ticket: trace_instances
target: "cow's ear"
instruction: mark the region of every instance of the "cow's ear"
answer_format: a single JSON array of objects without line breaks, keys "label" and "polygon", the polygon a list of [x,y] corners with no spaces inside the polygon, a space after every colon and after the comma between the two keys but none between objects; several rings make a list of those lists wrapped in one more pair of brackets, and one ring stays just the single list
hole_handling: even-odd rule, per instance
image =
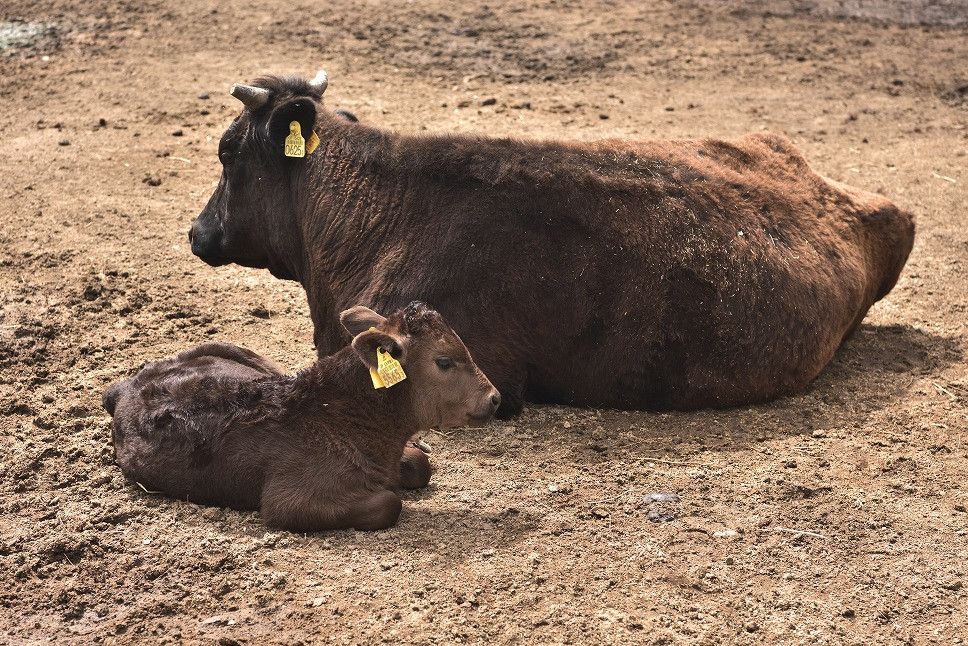
[{"label": "cow's ear", "polygon": [[308,142],[312,134],[317,114],[315,102],[310,97],[292,99],[274,108],[271,113],[266,127],[269,140],[274,148],[277,147],[282,157],[286,139],[290,132],[290,124],[294,121],[299,121],[302,137]]},{"label": "cow's ear", "polygon": [[371,368],[378,368],[377,349],[381,348],[402,364],[406,361],[406,349],[402,338],[392,335],[380,330],[372,329],[363,332],[355,336],[352,342],[352,346],[365,364]]},{"label": "cow's ear", "polygon": [[372,310],[363,306],[356,306],[343,311],[340,315],[340,321],[343,326],[351,336],[355,336],[373,327],[377,327],[386,320],[384,317]]}]

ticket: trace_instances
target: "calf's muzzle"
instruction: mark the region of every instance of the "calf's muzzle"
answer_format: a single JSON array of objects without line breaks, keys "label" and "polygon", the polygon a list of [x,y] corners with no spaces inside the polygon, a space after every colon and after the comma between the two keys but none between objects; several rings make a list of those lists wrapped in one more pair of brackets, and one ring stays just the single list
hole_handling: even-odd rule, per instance
[{"label": "calf's muzzle", "polygon": [[496,413],[501,401],[500,393],[496,389],[492,387],[492,389],[482,400],[478,408],[467,416],[475,422],[486,422]]}]

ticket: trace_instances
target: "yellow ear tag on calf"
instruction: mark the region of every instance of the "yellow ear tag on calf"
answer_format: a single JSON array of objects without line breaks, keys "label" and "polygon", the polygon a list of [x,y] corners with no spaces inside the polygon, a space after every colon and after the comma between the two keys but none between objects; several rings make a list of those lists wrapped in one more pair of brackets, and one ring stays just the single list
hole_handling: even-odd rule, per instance
[{"label": "yellow ear tag on calf", "polygon": [[301,134],[301,127],[298,121],[292,121],[290,124],[290,135],[286,137],[284,152],[287,157],[301,158],[305,156],[306,152],[305,141]]},{"label": "yellow ear tag on calf", "polygon": [[320,141],[316,133],[313,131],[308,141],[306,142],[305,151],[307,155],[312,153],[319,145]]},{"label": "yellow ear tag on calf", "polygon": [[[384,387],[388,388],[406,379],[406,376],[400,363],[381,347],[377,347],[377,358],[378,366],[376,370],[377,376],[384,385]],[[377,381],[374,377],[374,385]]]}]

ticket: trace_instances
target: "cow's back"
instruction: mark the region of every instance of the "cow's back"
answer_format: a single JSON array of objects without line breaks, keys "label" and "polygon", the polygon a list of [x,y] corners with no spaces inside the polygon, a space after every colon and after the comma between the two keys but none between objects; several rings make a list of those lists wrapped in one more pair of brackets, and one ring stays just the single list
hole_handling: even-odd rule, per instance
[{"label": "cow's back", "polygon": [[461,229],[449,224],[447,239],[400,244],[402,261],[367,286],[367,292],[347,297],[389,308],[418,295],[430,301],[453,322],[486,373],[501,376],[516,363],[526,374],[529,400],[625,408],[695,408],[762,401],[795,390],[814,378],[868,310],[893,285],[912,245],[911,219],[884,199],[831,182],[816,174],[787,139],[774,135],[752,135],[736,141],[604,142],[590,146],[586,162],[540,176],[524,196],[509,190],[487,199],[473,193],[460,204]]},{"label": "cow's back", "polygon": [[[814,378],[871,307],[893,285],[912,245],[912,219],[882,198],[821,178],[786,138],[760,133],[732,141],[608,141],[579,144],[451,137],[382,139],[387,148],[372,150],[356,172],[371,172],[372,192],[339,201],[329,197],[305,224],[304,239],[326,240],[314,253],[314,275],[307,281],[316,327],[335,330],[334,312],[357,303],[390,310],[418,298],[431,303],[453,324],[483,370],[501,390],[507,409],[514,410],[525,388],[529,400],[593,406],[646,409],[686,409],[761,401],[798,389]],[[361,242],[361,233],[378,232],[371,249]],[[369,209],[339,210],[339,204],[369,204]]]},{"label": "cow's back", "polygon": [[[658,208],[637,208],[630,199],[614,219],[633,231],[645,221],[652,240],[634,234],[623,237],[628,244],[599,268],[602,288],[597,310],[609,312],[606,323],[592,315],[572,341],[571,349],[590,348],[585,357],[576,357],[573,367],[599,364],[598,374],[578,387],[564,378],[556,400],[630,408],[690,408],[740,404],[769,399],[805,386],[827,364],[842,341],[854,331],[872,304],[892,288],[913,244],[913,219],[883,198],[832,182],[816,174],[787,139],[773,135],[752,135],[734,142],[676,142],[649,153],[653,156],[667,155],[669,172]],[[567,373],[564,365],[547,367],[531,379],[533,393]],[[597,328],[600,342],[588,343]]]}]

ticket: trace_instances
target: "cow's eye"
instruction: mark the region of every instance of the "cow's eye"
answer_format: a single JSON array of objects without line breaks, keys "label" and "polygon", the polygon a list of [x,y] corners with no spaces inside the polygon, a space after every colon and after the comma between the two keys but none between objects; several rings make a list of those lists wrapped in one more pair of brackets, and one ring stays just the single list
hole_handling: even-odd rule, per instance
[{"label": "cow's eye", "polygon": [[234,162],[234,157],[230,151],[221,151],[218,156],[223,166],[229,166]]},{"label": "cow's eye", "polygon": [[447,357],[443,357],[435,360],[436,365],[442,370],[448,370],[453,368],[454,364],[453,360]]}]

